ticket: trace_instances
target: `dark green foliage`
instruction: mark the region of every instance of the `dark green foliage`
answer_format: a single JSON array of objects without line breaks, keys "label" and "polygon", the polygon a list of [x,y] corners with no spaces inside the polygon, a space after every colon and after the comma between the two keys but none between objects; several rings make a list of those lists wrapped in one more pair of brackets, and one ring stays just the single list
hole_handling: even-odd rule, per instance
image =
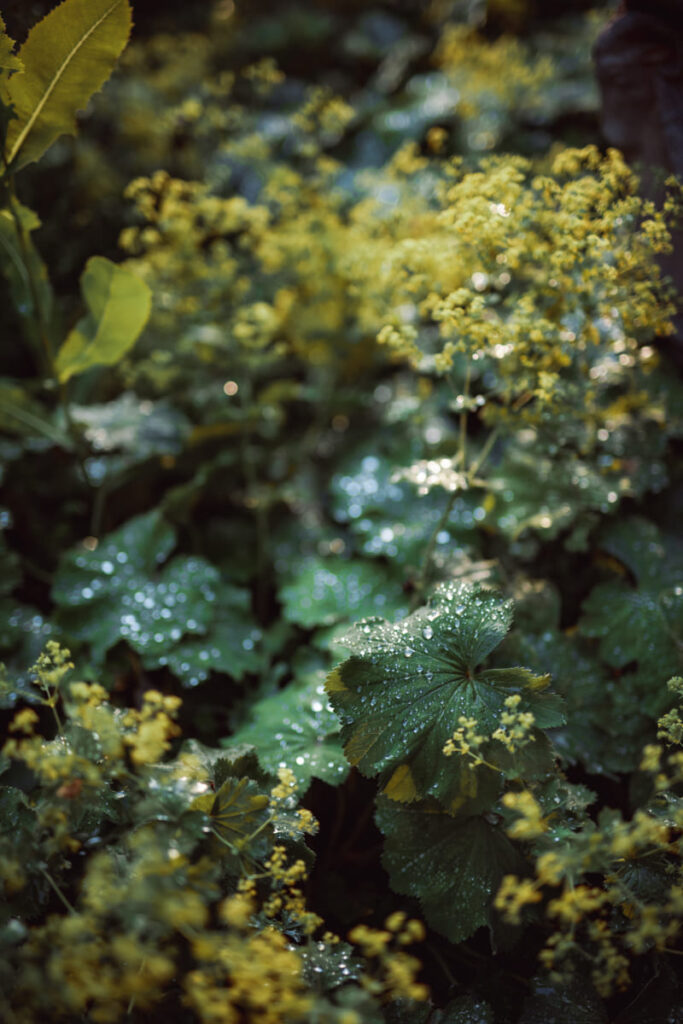
[{"label": "dark green foliage", "polygon": [[475,719],[478,727],[487,737],[498,727],[506,696],[520,695],[522,709],[532,713],[541,729],[561,724],[563,717],[561,700],[544,692],[549,681],[522,668],[486,669],[479,666],[506,635],[512,616],[511,604],[476,586],[461,584],[440,587],[430,604],[394,626],[385,622],[368,620],[356,626],[345,642],[355,654],[335,670],[328,682],[328,692],[342,722],[342,737],[347,758],[366,775],[379,775],[387,792],[397,800],[412,800],[431,795],[457,810],[464,802],[470,811],[479,805],[484,810],[492,803],[490,773],[487,766],[476,783],[467,761],[457,768],[441,757],[443,749],[460,717]]},{"label": "dark green foliage", "polygon": [[[601,152],[590,46],[613,9],[509,0],[395,4],[223,2],[137,11],[137,31],[101,95],[131,27],[128,0],[66,0],[17,47],[0,19],[0,478],[0,722],[0,1020],[19,1024],[583,1024],[679,1021],[681,998],[683,578],[680,373],[657,347],[678,307],[660,268],[680,209],[681,183],[668,183],[659,208],[641,198],[637,180],[618,151]],[[38,0],[4,19],[19,40],[51,5]]]},{"label": "dark green foliage", "polygon": [[428,801],[404,806],[380,797],[375,821],[385,837],[383,864],[389,875],[390,883],[395,891],[418,898],[430,925],[454,942],[462,941],[488,922],[491,902],[504,874],[513,872],[520,867],[519,855],[500,828],[489,823],[484,817],[454,818],[436,803]]},{"label": "dark green foliage", "polygon": [[176,541],[174,531],[157,510],[128,522],[123,528],[109,535],[95,551],[82,550],[65,555],[56,574],[52,597],[61,610],[60,623],[68,638],[88,643],[94,660],[101,662],[108,650],[123,639],[142,656],[144,664],[151,668],[166,664],[185,685],[198,685],[213,668],[239,681],[246,672],[257,671],[264,664],[260,648],[261,631],[255,628],[249,615],[247,591],[222,582],[218,570],[202,558],[180,556],[165,562]]}]

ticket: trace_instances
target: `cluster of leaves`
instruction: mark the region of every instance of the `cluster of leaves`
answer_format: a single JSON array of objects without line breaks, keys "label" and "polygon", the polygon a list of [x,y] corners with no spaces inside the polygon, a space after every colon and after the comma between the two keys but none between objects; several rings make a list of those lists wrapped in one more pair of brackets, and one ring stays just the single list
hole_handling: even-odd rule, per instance
[{"label": "cluster of leaves", "polygon": [[[587,55],[601,17],[545,20],[523,2],[440,0],[409,15],[336,3],[271,13],[218,1],[193,32],[135,38],[71,144],[64,140],[125,49],[133,18],[128,0],[64,0],[16,47],[0,23],[0,266],[7,283],[2,325],[24,339],[1,357],[0,653],[7,666],[0,702],[7,738],[0,756],[1,1016],[19,1024],[52,1019],[355,1024],[535,1024],[668,1019],[680,1006],[681,808],[683,549],[675,533],[680,511],[681,383],[653,339],[669,332],[676,299],[657,262],[670,248],[678,184],[661,209],[638,195],[638,179],[618,152],[563,146],[559,124],[583,124],[596,104]],[[56,210],[44,227],[32,207],[57,169],[70,168],[69,223]],[[100,255],[99,213],[120,238],[116,260]],[[322,47],[335,71],[296,71]]]},{"label": "cluster of leaves", "polygon": [[[425,936],[423,926],[400,915],[387,923],[394,941],[382,941],[382,954],[369,955],[365,970],[348,945],[328,931],[319,942],[311,937],[322,921],[307,908],[303,893],[310,857],[302,837],[317,830],[311,811],[297,808],[295,779],[287,770],[273,786],[258,768],[252,747],[237,744],[221,752],[187,741],[174,758],[161,761],[179,730],[174,721],[181,700],[148,689],[139,710],[113,708],[103,687],[71,680],[69,654],[52,641],[32,671],[44,705],[55,714],[56,734],[49,740],[35,731],[40,717],[32,708],[17,712],[2,752],[3,785],[0,790],[4,826],[0,875],[6,896],[0,933],[3,1020],[22,1022],[78,1018],[80,1013],[97,1022],[168,1017],[231,1022],[246,1018],[264,1024],[306,1019],[349,1024],[378,1020],[381,999],[423,997],[413,979],[418,963],[400,948]],[[370,928],[356,936],[361,949],[371,940]]]}]

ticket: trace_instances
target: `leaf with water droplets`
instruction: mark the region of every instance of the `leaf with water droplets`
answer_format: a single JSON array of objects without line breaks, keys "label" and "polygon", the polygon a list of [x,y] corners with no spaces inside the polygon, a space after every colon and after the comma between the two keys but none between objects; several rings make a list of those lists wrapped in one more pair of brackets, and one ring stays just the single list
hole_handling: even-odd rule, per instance
[{"label": "leaf with water droplets", "polygon": [[132,392],[125,392],[113,401],[85,406],[71,405],[71,419],[84,429],[85,436],[95,451],[106,452],[117,450],[126,452],[128,462],[140,462],[154,455],[179,453],[191,426],[184,414],[165,401],[154,402],[140,399]]},{"label": "leaf with water droplets", "polygon": [[147,667],[167,666],[185,686],[193,687],[205,681],[212,670],[240,682],[246,674],[262,672],[267,662],[267,648],[263,632],[256,624],[250,609],[250,595],[249,590],[220,582],[212,586],[213,600],[206,605],[212,617],[201,636],[186,635],[160,655],[155,651],[143,659]]},{"label": "leaf with water droplets", "polygon": [[[334,477],[331,484],[332,510],[337,522],[347,524],[358,539],[363,555],[390,557],[395,565],[419,565],[426,544],[434,529],[441,520],[448,497],[446,493],[438,489],[421,496],[408,481],[396,479],[398,458],[381,457],[374,446],[354,455]],[[435,553],[437,560],[453,556],[455,548],[461,554],[456,542],[466,537],[470,539],[477,523],[477,501],[473,491],[458,497],[448,519],[437,535]]]},{"label": "leaf with water droplets", "polygon": [[300,954],[303,964],[303,976],[310,987],[317,992],[324,994],[347,985],[353,981],[357,981],[362,974],[363,968],[362,961],[353,955],[353,949],[347,942],[332,942],[320,941],[310,942],[301,948]]},{"label": "leaf with water droplets", "polygon": [[393,618],[407,614],[408,602],[402,599],[402,592],[395,575],[380,563],[346,559],[313,557],[298,565],[295,574],[281,589],[279,594],[286,620],[306,627],[329,626],[342,621],[350,622],[363,616],[378,615]]},{"label": "leaf with water droplets", "polygon": [[[611,488],[594,468],[578,461],[575,456],[570,459],[560,454],[551,459],[537,444],[523,445],[517,443],[508,448],[490,483],[489,509],[487,523],[505,536],[514,539],[527,529],[533,530],[550,540],[571,525],[582,512],[592,508],[608,507],[608,498]],[[539,479],[543,479],[543,488],[539,491]]]},{"label": "leaf with water droplets", "polygon": [[396,892],[419,898],[429,925],[453,942],[462,942],[488,921],[492,900],[504,875],[520,870],[520,857],[502,830],[481,817],[455,818],[444,811],[436,801],[428,800],[406,806],[380,796],[377,803],[376,822],[385,839],[382,862],[389,875],[390,885]]},{"label": "leaf with water droplets", "polygon": [[435,1018],[434,1024],[494,1024],[494,1011],[488,1002],[470,995],[458,997],[446,1005],[440,1016]]},{"label": "leaf with water droplets", "polygon": [[646,709],[655,716],[663,711],[668,699],[664,684],[670,676],[680,673],[683,666],[683,546],[677,539],[664,537],[652,523],[637,517],[609,526],[600,537],[600,548],[630,570],[636,585],[624,578],[596,585],[584,603],[580,629],[583,635],[600,640],[600,655],[612,668],[623,668],[631,662],[637,662],[639,676],[649,680],[650,694]]},{"label": "leaf with water droplets", "polygon": [[476,719],[476,732],[489,737],[499,725],[507,696],[520,694],[519,710],[533,712],[539,727],[546,728],[563,722],[561,699],[545,692],[549,678],[536,676],[525,668],[485,669],[480,665],[503,639],[512,620],[512,603],[476,585],[458,583],[440,586],[431,602],[397,625],[370,619],[357,625],[344,642],[354,653],[329,676],[327,686],[333,706],[341,718],[345,753],[352,764],[367,776],[379,775],[384,791],[398,801],[413,801],[431,794],[452,810],[470,813],[490,807],[497,795],[497,775],[488,768],[472,769],[470,761],[461,755],[446,757],[442,750],[463,717]]},{"label": "leaf with water droplets", "polygon": [[[197,671],[208,668],[229,664],[232,656],[238,672],[243,666],[235,649],[237,641],[255,646],[253,640],[241,634],[253,629],[246,606],[248,599],[246,592],[221,583],[218,571],[203,558],[180,555],[160,568],[175,543],[175,532],[156,511],[132,520],[106,537],[93,551],[80,548],[66,553],[62,558],[53,589],[53,598],[60,610],[59,622],[68,637],[90,644],[93,658],[100,663],[109,649],[122,639],[141,654],[147,668],[168,664],[186,681],[200,681]],[[222,599],[222,614],[228,621],[220,643],[218,635],[226,624],[217,613],[219,592]],[[192,635],[201,636],[190,651],[183,650],[181,646]],[[240,635],[230,631],[230,612],[239,621]]]},{"label": "leaf with water droplets", "polygon": [[281,691],[256,703],[250,712],[249,721],[230,739],[230,743],[246,743],[255,746],[261,766],[274,775],[280,767],[289,768],[296,776],[300,794],[307,788],[312,778],[318,778],[333,785],[339,785],[348,774],[348,765],[341,749],[339,720],[329,706],[324,687],[324,673],[315,672],[299,681],[291,683]]}]

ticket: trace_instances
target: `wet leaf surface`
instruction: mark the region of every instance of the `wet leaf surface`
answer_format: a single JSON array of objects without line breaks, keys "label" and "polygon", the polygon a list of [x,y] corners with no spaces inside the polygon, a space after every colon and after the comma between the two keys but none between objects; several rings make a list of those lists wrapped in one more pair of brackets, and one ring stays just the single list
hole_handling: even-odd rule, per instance
[{"label": "wet leaf surface", "polygon": [[378,798],[376,821],[385,838],[383,861],[394,891],[419,898],[429,925],[454,942],[462,942],[488,921],[491,902],[503,875],[515,872],[520,863],[519,855],[503,832],[480,817],[456,819],[448,814],[433,800],[404,806],[386,798]]},{"label": "wet leaf surface", "polygon": [[463,716],[476,719],[478,732],[489,736],[497,728],[506,696],[521,694],[521,708],[532,712],[540,729],[561,724],[563,717],[561,699],[545,692],[549,681],[523,668],[485,669],[481,663],[503,640],[512,622],[512,603],[480,587],[463,583],[439,587],[431,603],[396,625],[373,619],[357,625],[345,641],[354,654],[331,674],[326,685],[333,705],[341,720],[345,754],[367,776],[379,775],[386,792],[398,800],[415,800],[431,794],[453,810],[466,804],[470,811],[489,802],[496,788],[486,769],[474,771],[463,757],[446,758],[442,750]]}]

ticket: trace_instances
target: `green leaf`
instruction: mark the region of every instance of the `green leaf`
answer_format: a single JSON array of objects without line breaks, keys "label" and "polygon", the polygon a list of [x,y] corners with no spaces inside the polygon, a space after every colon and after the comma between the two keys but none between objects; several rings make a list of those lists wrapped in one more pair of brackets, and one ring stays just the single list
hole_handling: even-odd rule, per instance
[{"label": "green leaf", "polygon": [[128,453],[136,462],[143,461],[153,455],[168,454],[178,454],[182,449],[184,440],[191,430],[190,424],[182,412],[165,401],[154,402],[140,398],[132,392],[126,392],[110,402],[85,406],[71,405],[71,420],[85,428],[85,437],[95,450],[104,452],[119,450]]},{"label": "green leaf", "polygon": [[[312,557],[296,568],[296,577],[281,588],[279,596],[283,606],[283,614],[287,620],[306,627],[329,626],[344,620],[348,621],[374,614],[395,618],[406,614],[409,602],[400,600],[401,592],[394,575],[383,566],[372,562],[339,558],[322,558]],[[391,598],[399,594],[399,602]]]},{"label": "green leaf", "polygon": [[108,649],[123,638],[143,653],[151,648],[162,652],[176,639],[205,622],[208,603],[196,589],[214,582],[217,575],[215,569],[198,581],[193,570],[204,568],[203,560],[177,560],[164,570],[161,578],[155,579],[153,575],[175,544],[175,534],[171,527],[155,511],[131,520],[105,538],[93,552],[82,548],[68,552],[62,557],[53,588],[53,599],[60,609],[60,622],[73,637],[91,643],[95,659],[101,660]]},{"label": "green leaf", "polygon": [[186,637],[159,656],[154,652],[144,659],[145,664],[153,667],[166,664],[185,685],[194,686],[208,678],[210,671],[216,671],[239,681],[249,673],[261,673],[267,664],[268,647],[267,638],[256,624],[250,610],[250,595],[248,590],[223,583],[218,583],[211,586],[212,598],[212,618],[201,638]]},{"label": "green leaf", "polygon": [[419,898],[429,925],[453,942],[463,941],[488,922],[492,899],[504,875],[519,870],[520,858],[503,831],[479,816],[456,820],[432,800],[404,806],[380,796],[377,803],[376,823],[386,838],[382,862],[389,875],[390,885],[395,892]]},{"label": "green leaf", "polygon": [[0,649],[3,661],[11,663],[12,659],[8,659],[6,652],[17,649],[17,660],[21,668],[13,674],[17,685],[23,691],[31,691],[24,666],[34,664],[45,643],[54,633],[54,626],[33,606],[20,604],[15,600],[4,598],[0,601]]},{"label": "green leaf", "polygon": [[458,997],[450,1002],[436,1019],[434,1024],[494,1024],[494,1013],[489,1003],[470,995]]},{"label": "green leaf", "polygon": [[52,596],[59,609],[59,624],[70,637],[90,644],[93,658],[100,663],[109,649],[123,639],[140,654],[146,668],[169,667],[187,686],[194,686],[206,679],[212,669],[239,679],[248,672],[258,672],[266,665],[262,632],[256,627],[249,608],[249,592],[221,581],[218,570],[202,557],[178,556],[162,567],[175,543],[175,533],[157,510],[129,521],[124,526],[108,535],[93,552],[80,548],[63,555],[55,579]]},{"label": "green leaf", "polygon": [[[239,870],[242,856],[256,857],[263,856],[271,840],[264,826],[270,817],[268,796],[259,790],[257,783],[246,777],[239,779],[230,777],[226,779],[211,801],[208,812],[214,830],[222,846],[221,852],[229,867]],[[192,806],[203,810],[203,803],[210,798],[200,797]],[[214,848],[218,850],[218,840]]]},{"label": "green leaf", "polygon": [[151,308],[151,293],[146,283],[126,269],[98,255],[89,259],[81,278],[81,287],[85,303],[90,311],[71,332],[57,354],[55,365],[60,381],[64,382],[94,366],[116,364],[134,344],[148,320]]},{"label": "green leaf", "polygon": [[489,736],[499,725],[505,698],[516,693],[523,695],[519,709],[532,712],[543,729],[563,722],[561,699],[544,693],[549,678],[534,676],[527,668],[483,669],[481,663],[503,639],[512,620],[512,603],[477,585],[447,584],[438,589],[431,603],[396,625],[372,619],[357,625],[345,642],[355,652],[328,679],[327,688],[333,706],[341,718],[345,753],[351,763],[367,776],[378,775],[386,793],[394,799],[411,802],[431,794],[453,810],[466,807],[470,813],[490,806],[496,795],[496,776],[487,769],[472,770],[468,761],[460,756],[446,757],[442,750],[463,716],[477,719],[477,732]]},{"label": "green leaf", "polygon": [[280,767],[288,767],[296,776],[300,793],[304,792],[312,778],[318,778],[333,785],[340,785],[349,770],[343,754],[339,737],[340,723],[328,704],[322,672],[316,672],[300,681],[291,683],[283,690],[258,702],[251,710],[248,723],[240,728],[228,742],[252,744],[256,749],[259,761],[263,768],[274,775]]},{"label": "green leaf", "polygon": [[309,943],[301,948],[300,954],[303,964],[303,975],[307,983],[315,991],[324,994],[350,984],[351,981],[357,981],[361,975],[363,966],[361,961],[353,955],[353,949],[348,943],[339,941],[332,943],[321,940],[313,943]]},{"label": "green leaf", "polygon": [[[21,71],[23,67],[21,60],[14,53],[15,42],[7,35],[4,19],[0,15],[0,69],[5,72],[14,72]],[[4,90],[6,86],[7,77],[3,75],[0,79],[0,100],[4,100]]]},{"label": "green leaf", "polygon": [[608,1019],[606,1010],[593,985],[586,976],[572,978],[568,983],[553,983],[543,977],[536,980],[533,994],[526,999],[520,1019],[520,1024],[584,1024],[606,1024]]},{"label": "green leaf", "polygon": [[13,199],[11,209],[0,210],[0,268],[9,284],[13,303],[24,324],[24,329],[32,336],[36,334],[36,297],[40,306],[40,314],[49,325],[51,319],[54,299],[46,267],[31,239],[31,232],[40,227],[41,223],[36,212]]},{"label": "green leaf", "polygon": [[91,97],[109,77],[128,40],[132,24],[132,12],[128,0],[65,0],[32,28],[18,55],[23,67],[8,80],[6,87],[7,96],[15,110],[15,119],[10,122],[6,143],[5,158],[14,171],[39,158],[61,134],[76,132],[75,114],[86,106]]},{"label": "green leaf", "polygon": [[[441,519],[449,496],[438,488],[420,496],[406,480],[396,480],[397,458],[378,455],[373,447],[348,460],[331,481],[332,510],[336,522],[349,525],[364,555],[389,557],[395,565],[419,566],[427,541]],[[478,501],[473,494],[467,493],[456,499],[451,513],[436,538],[435,560],[440,563],[462,557],[463,550],[459,543],[472,532],[477,523],[473,514]]]},{"label": "green leaf", "polygon": [[[508,446],[500,466],[496,469],[489,482],[490,506],[486,522],[506,537],[516,539],[527,529],[535,531],[545,538],[552,539],[568,527],[582,514],[594,509],[607,512],[618,497],[618,485],[606,478],[587,462],[579,460],[574,453],[559,452],[551,458],[540,444],[522,445],[518,443]],[[543,480],[543,486],[539,488],[539,480]]]},{"label": "green leaf", "polygon": [[8,93],[8,84],[13,73],[21,71],[23,67],[22,63],[14,53],[15,41],[7,35],[4,21],[0,15],[0,146],[5,152],[5,139],[9,123],[14,116],[14,111]]},{"label": "green leaf", "polygon": [[683,552],[679,541],[665,538],[651,522],[635,517],[605,529],[600,539],[600,547],[621,562],[635,576],[636,586],[625,579],[598,584],[583,604],[583,615],[578,626],[584,636],[600,639],[599,654],[613,668],[622,669],[632,662],[637,662],[639,675],[645,688],[646,710],[655,716],[661,712],[666,704],[665,682],[670,676],[680,673],[683,663]]},{"label": "green leaf", "polygon": [[637,691],[630,685],[633,681],[630,676],[615,680],[607,668],[589,648],[589,643],[578,635],[567,635],[555,628],[549,628],[539,634],[524,630],[514,630],[501,649],[499,657],[519,660],[539,674],[553,671],[554,687],[566,701],[567,723],[552,732],[552,740],[556,753],[570,763],[580,762],[590,773],[630,772],[636,769],[644,745],[651,734],[651,720],[643,713]]}]

